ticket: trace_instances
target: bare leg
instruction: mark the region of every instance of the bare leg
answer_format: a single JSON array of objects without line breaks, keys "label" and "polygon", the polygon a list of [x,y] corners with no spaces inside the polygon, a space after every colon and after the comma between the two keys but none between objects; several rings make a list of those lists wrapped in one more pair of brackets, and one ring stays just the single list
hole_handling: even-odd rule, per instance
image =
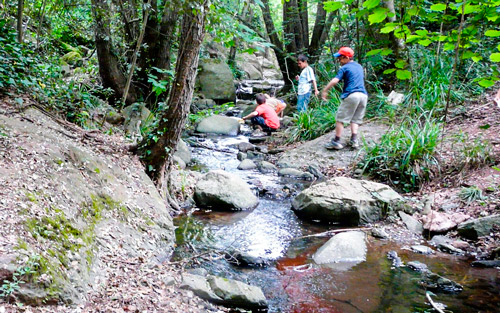
[{"label": "bare leg", "polygon": [[351,134],[353,135],[357,135],[358,131],[359,125],[355,123],[351,123],[350,126],[351,130]]},{"label": "bare leg", "polygon": [[342,122],[336,122],[336,126],[335,131],[336,137],[341,137],[344,129],[344,126]]}]

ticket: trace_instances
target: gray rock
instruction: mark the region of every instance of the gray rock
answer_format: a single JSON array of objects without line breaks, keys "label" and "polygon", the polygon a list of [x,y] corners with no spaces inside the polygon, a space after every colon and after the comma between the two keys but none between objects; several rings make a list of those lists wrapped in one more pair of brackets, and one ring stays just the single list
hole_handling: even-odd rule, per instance
[{"label": "gray rock", "polygon": [[328,181],[314,185],[303,191],[293,200],[292,205],[293,210],[301,217],[311,220],[320,220],[324,222],[337,222],[346,225],[358,225],[375,222],[381,219],[385,213],[399,208],[402,197],[389,187],[382,184],[364,180],[359,180],[343,177],[337,177]]},{"label": "gray rock", "polygon": [[458,203],[450,202],[449,203],[445,203],[441,206],[441,210],[445,211],[446,212],[450,211],[459,207],[459,205]]},{"label": "gray rock", "polygon": [[244,159],[238,166],[237,168],[241,170],[251,170],[257,168],[257,165],[252,160],[248,159]]},{"label": "gray rock", "polygon": [[237,136],[240,130],[240,125],[237,119],[229,117],[217,115],[212,115],[202,120],[197,126],[196,131],[202,133],[211,133],[223,135],[233,136]]},{"label": "gray rock", "polygon": [[267,140],[268,136],[251,136],[253,137],[249,137],[248,139],[250,143],[254,143],[257,144],[265,142]]},{"label": "gray rock", "polygon": [[274,148],[270,150],[269,149],[268,154],[275,155],[273,154],[278,154],[283,152],[286,150],[283,148]]},{"label": "gray rock", "polygon": [[446,236],[442,235],[434,235],[431,240],[427,241],[431,244],[437,247],[438,245],[443,244],[448,244],[452,242],[452,239]]},{"label": "gray rock", "polygon": [[451,280],[429,271],[424,271],[422,277],[421,283],[426,289],[454,293],[463,291],[463,286]]},{"label": "gray rock", "polygon": [[252,144],[247,142],[242,142],[238,144],[238,150],[241,152],[246,152],[251,150],[255,150],[256,149],[255,145]]},{"label": "gray rock", "polygon": [[278,172],[278,174],[279,176],[283,176],[297,178],[301,178],[304,176],[305,172],[299,170],[294,168],[281,168]]},{"label": "gray rock", "polygon": [[418,272],[424,272],[428,271],[428,269],[427,265],[418,261],[411,261],[407,263],[407,266],[411,269]]},{"label": "gray rock", "polygon": [[308,168],[308,172],[314,175],[315,178],[321,179],[325,177],[321,171],[317,166],[309,165]]},{"label": "gray rock", "polygon": [[493,215],[486,217],[471,220],[458,225],[458,228],[457,228],[459,235],[468,239],[476,240],[479,237],[489,235],[494,225],[500,226],[500,214],[496,214],[498,215]]},{"label": "gray rock", "polygon": [[328,266],[339,270],[346,270],[366,260],[366,249],[365,234],[360,231],[350,231],[335,235],[316,251],[312,257],[317,264],[328,264]]},{"label": "gray rock", "polygon": [[198,206],[215,209],[230,210],[242,210],[251,209],[258,205],[258,200],[251,190],[247,183],[237,176],[221,170],[217,170],[206,173],[198,182],[195,187],[194,200]]},{"label": "gray rock", "polygon": [[263,308],[267,307],[267,300],[259,287],[246,284],[239,281],[213,276],[208,276],[208,281],[213,291],[218,297],[222,299],[224,305],[228,305],[246,308]]},{"label": "gray rock", "polygon": [[233,75],[230,68],[224,61],[217,59],[200,59],[199,66],[200,70],[197,75],[196,80],[196,84],[199,88],[201,94],[203,94],[205,98],[216,100],[223,102],[234,102],[236,97],[236,91],[233,82]]},{"label": "gray rock", "polygon": [[477,261],[473,261],[471,265],[475,267],[490,268],[496,267],[500,267],[500,260],[481,260]]},{"label": "gray rock", "polygon": [[178,143],[176,151],[174,154],[174,156],[176,156],[183,160],[183,161],[185,164],[189,164],[191,162],[192,156],[189,146],[186,143],[186,142],[181,139]]},{"label": "gray rock", "polygon": [[226,260],[231,263],[238,265],[236,266],[249,267],[265,267],[269,266],[270,262],[270,260],[260,257],[253,256],[248,254],[249,253],[241,252],[233,252],[232,254],[228,255],[226,255]]},{"label": "gray rock", "polygon": [[182,282],[180,286],[181,289],[187,289],[193,291],[195,295],[203,299],[218,303],[222,301],[222,299],[214,293],[206,277],[200,275],[188,274],[187,273],[182,275]]},{"label": "gray rock", "polygon": [[195,112],[202,110],[210,109],[216,106],[216,102],[212,99],[194,99],[191,104],[191,109],[194,113]]},{"label": "gray rock", "polygon": [[120,124],[124,122],[125,118],[123,115],[124,114],[119,113],[113,108],[109,107],[107,110],[105,118],[106,122],[110,123],[111,124],[116,125]]},{"label": "gray rock", "polygon": [[434,253],[434,250],[426,246],[420,245],[413,245],[415,246],[411,246],[411,250],[414,252],[426,255],[429,255]]},{"label": "gray rock", "polygon": [[175,155],[173,157],[173,162],[179,167],[177,168],[184,169],[186,168],[186,163],[179,157]]},{"label": "gray rock", "polygon": [[239,161],[243,161],[243,160],[247,159],[247,154],[242,152],[238,152],[237,157],[237,158]]},{"label": "gray rock", "polygon": [[175,285],[175,279],[172,277],[166,277],[163,282],[164,282],[165,286],[171,286]]},{"label": "gray rock", "polygon": [[383,228],[377,227],[373,227],[371,231],[371,235],[376,238],[385,239],[387,239],[389,237],[388,235]]},{"label": "gray rock", "polygon": [[447,243],[441,243],[437,245],[437,249],[444,252],[452,254],[464,254],[464,251],[455,247],[451,244]]},{"label": "gray rock", "polygon": [[268,173],[275,172],[278,170],[276,166],[273,164],[269,162],[264,161],[260,161],[257,166],[260,172],[264,173]]},{"label": "gray rock", "polygon": [[264,155],[262,153],[254,151],[248,151],[247,154],[247,158],[249,159],[256,160],[260,160],[264,159]]},{"label": "gray rock", "polygon": [[423,225],[415,218],[407,214],[402,211],[397,212],[401,218],[408,229],[412,232],[416,234],[422,234],[423,230]]},{"label": "gray rock", "polygon": [[256,146],[256,149],[260,152],[264,154],[267,154],[268,152],[268,147],[265,145],[259,145],[261,146]]},{"label": "gray rock", "polygon": [[205,277],[208,276],[208,271],[206,269],[202,268],[194,268],[187,270],[187,272],[188,274],[197,275]]},{"label": "gray rock", "polygon": [[125,119],[124,124],[125,134],[131,136],[139,136],[141,127],[146,125],[150,117],[151,113],[149,109],[147,109],[144,103],[140,104],[136,104],[130,105],[126,107],[121,111]]}]

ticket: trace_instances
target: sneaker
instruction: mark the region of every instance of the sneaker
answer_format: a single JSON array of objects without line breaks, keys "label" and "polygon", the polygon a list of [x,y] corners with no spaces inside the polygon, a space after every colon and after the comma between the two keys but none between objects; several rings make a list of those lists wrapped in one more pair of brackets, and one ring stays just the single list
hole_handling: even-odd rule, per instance
[{"label": "sneaker", "polygon": [[359,143],[357,139],[356,140],[352,140],[352,138],[349,142],[349,145],[354,149],[358,149],[359,147]]},{"label": "sneaker", "polygon": [[343,148],[343,146],[340,142],[332,140],[331,143],[328,144],[324,147],[328,150],[339,150]]}]

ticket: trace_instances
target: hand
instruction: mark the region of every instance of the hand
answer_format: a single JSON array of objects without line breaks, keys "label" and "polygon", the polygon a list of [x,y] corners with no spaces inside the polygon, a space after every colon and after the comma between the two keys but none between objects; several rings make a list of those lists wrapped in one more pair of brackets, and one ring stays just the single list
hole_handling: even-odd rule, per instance
[{"label": "hand", "polygon": [[319,91],[317,90],[315,90],[315,96],[318,96],[319,95]]},{"label": "hand", "polygon": [[295,77],[295,81],[296,79],[298,82],[299,78],[299,75],[296,75]]},{"label": "hand", "polygon": [[327,93],[328,92],[324,91],[322,93],[322,99],[326,101],[327,99]]},{"label": "hand", "polygon": [[239,118],[238,121],[240,124],[244,124],[245,122],[243,118]]}]

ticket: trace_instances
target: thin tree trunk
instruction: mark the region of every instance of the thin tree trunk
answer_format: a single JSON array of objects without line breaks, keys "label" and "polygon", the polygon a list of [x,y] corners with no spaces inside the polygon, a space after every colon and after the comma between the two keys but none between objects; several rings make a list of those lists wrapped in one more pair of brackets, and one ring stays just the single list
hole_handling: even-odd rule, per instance
[{"label": "thin tree trunk", "polygon": [[21,43],[23,42],[23,18],[24,4],[24,0],[18,0],[17,15],[17,24],[18,38],[18,42]]},{"label": "thin tree trunk", "polygon": [[160,135],[157,142],[152,141],[144,143],[142,150],[147,173],[155,183],[158,188],[162,189],[164,182],[168,187],[168,179],[171,167],[173,153],[176,149],[183,128],[186,120],[192,98],[199,59],[199,51],[205,32],[205,26],[208,4],[205,2],[200,10],[195,11],[187,10],[183,17],[181,34],[179,40],[180,44],[176,67],[176,74],[168,103],[168,107],[164,114],[159,118],[160,122],[155,132]]},{"label": "thin tree trunk", "polygon": [[321,48],[326,41],[329,31],[334,20],[335,15],[332,13],[329,14],[327,20],[327,13],[324,9],[324,2],[327,0],[323,0],[317,4],[316,18],[313,30],[311,41],[308,48],[308,54],[311,59],[311,63],[315,63],[318,59],[321,53]]},{"label": "thin tree trunk", "polygon": [[39,18],[37,30],[36,43],[36,49],[38,49],[40,44],[40,31],[43,25],[43,22],[45,14],[46,0],[43,0],[41,8],[39,14],[40,15]]},{"label": "thin tree trunk", "polygon": [[[398,38],[394,35],[394,32],[391,32],[389,36],[392,43],[392,47],[395,54],[396,58],[399,58],[400,54],[400,51],[405,49],[405,45],[403,40]],[[387,18],[389,22],[394,23],[396,22],[396,13],[394,4],[394,0],[387,0],[385,1],[384,2],[385,6],[392,14],[392,16],[388,16]]]},{"label": "thin tree trunk", "polygon": [[[95,21],[95,41],[98,59],[100,76],[104,87],[107,88],[111,88],[115,93],[115,97],[120,100],[123,96],[125,87],[127,81],[126,77],[120,68],[119,59],[112,49],[112,42],[110,28],[110,19],[108,14],[110,14],[110,9],[105,0],[92,0],[92,9]],[[126,99],[126,103],[129,104],[135,102],[135,89],[133,85],[131,85],[129,94]]]},{"label": "thin tree trunk", "polygon": [[308,11],[308,5],[307,0],[298,0],[297,2],[297,6],[299,18],[298,21],[300,22],[299,27],[300,25],[300,32],[302,44],[301,50],[307,51],[309,47],[309,32]]}]

